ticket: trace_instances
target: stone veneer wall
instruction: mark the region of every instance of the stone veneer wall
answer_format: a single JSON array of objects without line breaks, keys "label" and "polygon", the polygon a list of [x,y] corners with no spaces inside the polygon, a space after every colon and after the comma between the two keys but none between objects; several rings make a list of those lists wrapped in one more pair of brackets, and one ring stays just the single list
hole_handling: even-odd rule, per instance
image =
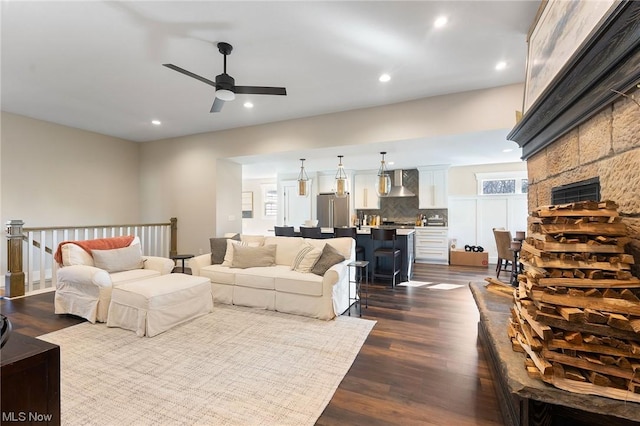
[{"label": "stone veneer wall", "polygon": [[[596,177],[600,179],[600,192],[602,200],[612,200],[619,204],[619,212],[627,226],[632,242],[625,248],[635,257],[634,274],[640,277],[640,106],[627,98],[621,98],[585,123],[575,128],[527,160],[529,184],[528,207],[530,212],[537,207],[551,204],[551,188]],[[640,91],[636,91],[634,96],[638,98]]]}]

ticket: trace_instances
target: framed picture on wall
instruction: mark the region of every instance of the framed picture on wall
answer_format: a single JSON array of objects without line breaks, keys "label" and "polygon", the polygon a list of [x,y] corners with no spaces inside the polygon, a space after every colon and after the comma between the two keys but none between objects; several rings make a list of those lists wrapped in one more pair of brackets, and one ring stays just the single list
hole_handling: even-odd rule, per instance
[{"label": "framed picture on wall", "polygon": [[572,58],[576,53],[581,51],[582,45],[590,40],[592,35],[615,7],[618,2],[613,0],[583,1],[549,0],[542,6],[544,7],[529,37],[523,112],[527,111],[559,75],[564,67],[569,66]]},{"label": "framed picture on wall", "polygon": [[243,191],[242,194],[242,218],[253,218],[253,191]]}]

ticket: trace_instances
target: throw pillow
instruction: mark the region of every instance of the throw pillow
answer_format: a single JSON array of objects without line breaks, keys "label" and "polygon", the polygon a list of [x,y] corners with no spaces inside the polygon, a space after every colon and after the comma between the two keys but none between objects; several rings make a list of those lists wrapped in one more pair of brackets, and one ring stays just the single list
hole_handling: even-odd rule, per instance
[{"label": "throw pillow", "polygon": [[92,250],[93,259],[96,267],[104,270],[110,273],[143,268],[143,264],[144,264],[141,252],[141,246],[138,244],[122,248],[106,250]]},{"label": "throw pillow", "polygon": [[310,273],[322,254],[322,250],[318,248],[312,248],[312,250],[307,253],[304,257],[299,263],[295,269],[295,271],[305,273]]},{"label": "throw pillow", "polygon": [[228,267],[232,267],[232,264],[234,253],[233,247],[238,246],[247,246],[248,244],[241,241],[236,241],[229,239],[227,242],[226,253],[225,251],[224,259],[221,265],[222,266]]},{"label": "throw pillow", "polygon": [[62,245],[61,249],[63,264],[63,266],[80,265],[94,266],[94,262],[93,258],[89,253],[79,246],[75,244],[71,243],[67,243]]},{"label": "throw pillow", "polygon": [[257,247],[245,246],[235,244],[231,246],[233,250],[232,268],[268,267],[275,265],[276,245],[269,245]]},{"label": "throw pillow", "polygon": [[222,264],[227,250],[227,240],[231,240],[240,241],[240,237],[239,234],[235,234],[232,238],[210,238],[211,256],[211,264],[213,265]]},{"label": "throw pillow", "polygon": [[300,250],[298,252],[294,258],[290,269],[292,270],[296,270],[300,263],[309,252],[313,250],[313,247],[308,244],[304,244]]},{"label": "throw pillow", "polygon": [[332,266],[345,260],[345,257],[329,244],[325,244],[320,257],[312,268],[311,272],[317,275],[323,276],[327,270],[331,268]]}]

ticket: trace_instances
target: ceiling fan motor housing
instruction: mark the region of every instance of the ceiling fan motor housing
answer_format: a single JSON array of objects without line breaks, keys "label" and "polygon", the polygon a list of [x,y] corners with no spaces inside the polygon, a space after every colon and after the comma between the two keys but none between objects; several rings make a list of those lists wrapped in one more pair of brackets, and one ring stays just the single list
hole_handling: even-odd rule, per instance
[{"label": "ceiling fan motor housing", "polygon": [[216,76],[216,90],[223,89],[231,91],[234,91],[235,82],[234,78],[229,75],[225,73],[223,73]]}]

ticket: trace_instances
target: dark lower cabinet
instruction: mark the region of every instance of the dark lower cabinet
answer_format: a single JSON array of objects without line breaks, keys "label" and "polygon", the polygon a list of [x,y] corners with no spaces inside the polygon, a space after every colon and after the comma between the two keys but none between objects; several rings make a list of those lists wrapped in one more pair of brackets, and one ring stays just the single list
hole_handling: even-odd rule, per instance
[{"label": "dark lower cabinet", "polygon": [[60,346],[14,332],[0,351],[1,415],[1,424],[40,424],[60,425]]},{"label": "dark lower cabinet", "polygon": [[[401,253],[401,266],[400,279],[395,283],[411,280],[413,275],[413,268],[415,259],[414,248],[415,233],[412,232],[407,235],[397,235],[396,247],[400,249]],[[369,272],[371,275],[375,261],[373,254],[374,249],[382,244],[378,241],[373,241],[370,234],[357,234],[357,245],[363,247],[364,251],[364,260],[368,260],[370,263]],[[384,245],[389,245],[386,241]]]}]

